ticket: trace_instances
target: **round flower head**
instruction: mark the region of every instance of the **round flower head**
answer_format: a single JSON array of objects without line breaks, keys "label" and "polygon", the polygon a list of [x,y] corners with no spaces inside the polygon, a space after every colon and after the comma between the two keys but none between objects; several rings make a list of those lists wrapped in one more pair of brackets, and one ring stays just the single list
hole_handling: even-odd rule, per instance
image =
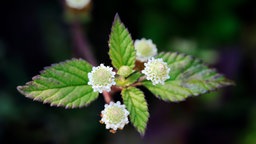
[{"label": "round flower head", "polygon": [[111,90],[111,86],[116,84],[114,80],[115,76],[116,73],[112,71],[113,69],[113,68],[108,66],[104,66],[104,64],[99,64],[101,65],[97,67],[93,67],[92,70],[88,75],[89,80],[88,85],[91,85],[94,91],[94,92],[98,92],[103,93],[101,92],[105,91],[109,92]]},{"label": "round flower head", "polygon": [[67,5],[72,8],[78,9],[82,9],[83,8],[87,5],[89,4],[90,0],[66,0]]},{"label": "round flower head", "polygon": [[126,109],[124,104],[123,106],[118,100],[116,103],[112,102],[109,103],[111,104],[105,104],[105,109],[102,111],[101,112],[102,120],[101,118],[101,123],[105,123],[106,125],[106,129],[111,129],[115,131],[118,129],[123,129],[124,126],[129,123],[128,117],[129,113]]},{"label": "round flower head", "polygon": [[157,50],[156,46],[152,41],[151,39],[145,40],[147,39],[143,38],[140,40],[135,40],[134,47],[135,45],[136,55],[136,59],[142,62],[145,62],[150,58],[156,55],[157,54]]},{"label": "round flower head", "polygon": [[170,78],[169,74],[170,70],[166,62],[164,62],[161,58],[157,59],[152,58],[150,59],[149,59],[147,63],[144,63],[145,68],[142,71],[142,73],[146,75],[146,79],[152,81],[153,85],[160,84],[164,84],[164,81]]}]

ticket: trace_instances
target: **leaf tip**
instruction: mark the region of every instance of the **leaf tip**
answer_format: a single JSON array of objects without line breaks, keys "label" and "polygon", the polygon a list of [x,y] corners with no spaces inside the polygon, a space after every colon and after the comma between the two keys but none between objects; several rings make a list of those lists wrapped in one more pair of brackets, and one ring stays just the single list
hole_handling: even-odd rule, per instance
[{"label": "leaf tip", "polygon": [[227,80],[228,85],[232,86],[236,86],[236,85],[235,81],[228,79]]},{"label": "leaf tip", "polygon": [[112,26],[112,31],[113,29],[113,28],[115,25],[119,25],[119,24],[123,25],[123,24],[120,17],[118,13],[116,13],[114,19]]},{"label": "leaf tip", "polygon": [[143,137],[144,139],[145,134],[145,130],[143,131],[144,130],[140,130],[138,131],[142,139]]},{"label": "leaf tip", "polygon": [[118,13],[116,13],[114,19],[114,21],[120,21],[120,17]]}]

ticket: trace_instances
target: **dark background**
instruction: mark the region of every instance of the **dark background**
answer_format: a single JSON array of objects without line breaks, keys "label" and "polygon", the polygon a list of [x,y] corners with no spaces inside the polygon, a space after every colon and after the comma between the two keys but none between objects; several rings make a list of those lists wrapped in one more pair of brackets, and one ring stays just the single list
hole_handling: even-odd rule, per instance
[{"label": "dark background", "polygon": [[100,118],[99,113],[103,109],[104,101],[102,96],[88,107],[79,109],[67,109],[54,107],[27,99],[16,90],[16,86],[24,84],[45,67],[53,63],[57,63],[73,57],[81,57],[83,50],[77,50],[76,41],[72,33],[72,19],[68,13],[74,12],[64,6],[61,1],[53,0],[13,0],[13,1],[0,1],[0,143],[23,143],[64,144],[97,143],[110,144],[127,143],[138,144],[142,143],[149,144],[185,144],[192,143],[215,144],[256,144],[256,75],[256,12],[254,0],[214,0],[210,1],[196,0],[113,0],[104,1],[98,0],[93,1],[90,12],[86,11],[78,12],[80,16],[87,13],[81,21],[85,40],[89,43],[98,62],[110,65],[110,61],[108,57],[108,39],[112,22],[116,12],[118,12],[122,20],[131,32],[133,39],[150,38],[156,43],[159,51],[177,51],[193,55],[202,59],[211,66],[216,68],[222,73],[236,82],[236,86],[224,88],[215,92],[196,97],[190,98],[183,102],[177,103],[169,103],[161,101],[147,91],[145,93],[149,105],[150,117],[147,130],[143,139],[130,124],[124,130],[114,134],[109,133],[99,122]]}]

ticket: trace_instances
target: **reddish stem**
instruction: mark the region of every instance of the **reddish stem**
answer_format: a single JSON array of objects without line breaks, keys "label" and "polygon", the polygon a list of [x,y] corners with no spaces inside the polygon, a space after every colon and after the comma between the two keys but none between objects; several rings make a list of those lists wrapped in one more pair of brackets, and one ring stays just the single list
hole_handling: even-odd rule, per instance
[{"label": "reddish stem", "polygon": [[105,102],[108,104],[112,101],[112,97],[109,92],[105,91],[103,91],[103,94]]},{"label": "reddish stem", "polygon": [[75,45],[76,51],[76,52],[78,55],[79,56],[86,59],[88,62],[95,66],[97,65],[97,62],[94,56],[93,55],[93,51],[92,53],[91,47],[84,33],[83,34],[83,29],[78,21],[73,21],[72,25],[71,23],[71,27],[72,37]]},{"label": "reddish stem", "polygon": [[[91,47],[89,43],[85,34],[85,32],[83,28],[82,27],[80,22],[76,20],[74,20],[71,24],[71,28],[72,38],[76,49],[74,49],[75,53],[79,56],[85,59],[94,66],[98,65],[97,62],[97,61],[93,55],[93,53],[91,49]],[[108,92],[104,91],[103,94],[105,101],[108,105],[112,100],[112,92]],[[61,3],[64,9],[65,9],[65,4],[64,0],[60,0]]]}]

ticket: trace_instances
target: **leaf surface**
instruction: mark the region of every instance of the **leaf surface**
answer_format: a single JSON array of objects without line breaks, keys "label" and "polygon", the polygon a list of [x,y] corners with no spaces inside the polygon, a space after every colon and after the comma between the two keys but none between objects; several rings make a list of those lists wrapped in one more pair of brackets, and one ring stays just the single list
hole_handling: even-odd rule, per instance
[{"label": "leaf surface", "polygon": [[123,101],[127,108],[130,113],[129,118],[130,116],[130,120],[134,126],[141,135],[144,135],[149,117],[148,106],[144,95],[142,91],[134,87],[130,87],[128,88],[123,90],[121,94],[122,94]]},{"label": "leaf surface", "polygon": [[218,73],[213,69],[210,69],[199,60],[194,58],[191,56],[182,54],[174,53],[167,52],[167,53],[162,52],[156,57],[163,58],[163,61],[167,62],[168,66],[170,69],[170,79],[166,80],[164,85],[159,84],[154,86],[150,81],[144,81],[143,84],[146,87],[154,94],[159,98],[166,101],[181,101],[190,96],[195,96],[226,86],[235,84],[232,81],[226,78],[222,75]]},{"label": "leaf surface", "polygon": [[112,65],[117,69],[118,69],[122,66],[128,66],[132,69],[134,68],[135,64],[136,57],[135,54],[135,49],[133,43],[133,41],[130,34],[121,21],[118,15],[116,15],[113,23],[109,41],[109,45],[110,49],[109,52],[110,58],[112,61]]},{"label": "leaf surface", "polygon": [[91,71],[92,67],[89,63],[81,59],[72,59],[47,67],[42,71],[40,75],[33,77],[31,81],[27,83],[23,86],[17,86],[18,91],[27,97],[37,101],[40,101],[44,103],[48,103],[52,106],[62,106],[68,108],[73,108],[82,107],[87,105],[93,101],[98,97],[98,93],[92,90],[91,86],[87,85],[88,81],[88,73]]}]

